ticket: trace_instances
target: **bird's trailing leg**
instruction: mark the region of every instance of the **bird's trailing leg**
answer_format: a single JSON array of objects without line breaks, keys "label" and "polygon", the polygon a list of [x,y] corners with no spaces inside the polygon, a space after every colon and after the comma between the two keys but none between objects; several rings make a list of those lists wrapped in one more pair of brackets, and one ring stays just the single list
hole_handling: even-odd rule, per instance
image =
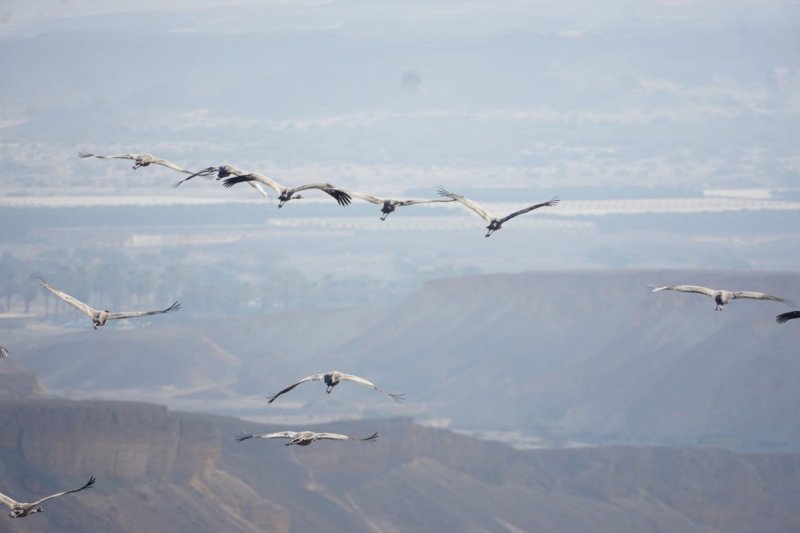
[{"label": "bird's trailing leg", "polygon": [[485,237],[489,237],[493,234],[492,233],[500,229],[501,225],[502,224],[498,224],[496,220],[492,220],[488,226],[485,227],[488,231]]},{"label": "bird's trailing leg", "polygon": [[298,194],[294,194],[290,196],[288,196],[284,193],[283,193],[278,197],[279,203],[278,207],[281,208],[286,203],[291,200],[298,199],[302,199],[303,197],[302,196]]},{"label": "bird's trailing leg", "polygon": [[395,211],[396,207],[389,201],[384,201],[381,212],[382,212],[381,220],[384,221],[391,213]]}]

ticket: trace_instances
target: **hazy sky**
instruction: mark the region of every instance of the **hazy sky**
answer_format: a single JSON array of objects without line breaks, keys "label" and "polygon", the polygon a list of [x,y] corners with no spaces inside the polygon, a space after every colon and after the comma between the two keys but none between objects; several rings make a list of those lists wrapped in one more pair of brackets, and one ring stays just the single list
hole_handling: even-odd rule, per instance
[{"label": "hazy sky", "polygon": [[[583,2],[406,1],[266,2],[98,2],[4,2],[0,15],[0,149],[0,258],[19,270],[7,310],[17,312],[31,302],[38,318],[62,325],[73,319],[70,308],[45,317],[43,299],[22,270],[38,268],[57,286],[121,306],[157,305],[179,298],[185,308],[169,320],[242,316],[273,310],[380,304],[410,296],[408,316],[416,318],[415,293],[426,280],[529,271],[529,293],[517,293],[514,278],[496,295],[473,307],[474,316],[513,293],[522,312],[539,296],[540,271],[618,269],[618,292],[657,316],[647,283],[702,283],[672,275],[675,269],[707,270],[709,284],[721,270],[760,271],[800,270],[800,6],[794,2],[667,1]],[[194,171],[226,163],[269,175],[291,186],[318,180],[376,196],[434,197],[439,186],[465,194],[498,215],[558,196],[562,203],[515,219],[487,240],[485,222],[458,204],[403,208],[382,223],[378,206],[357,202],[344,209],[320,193],[280,209],[245,185],[224,189],[216,181],[200,179],[172,188],[182,175],[165,168],[131,169],[131,161],[78,158],[81,150],[97,154],[152,153]],[[617,347],[593,343],[623,323],[638,333],[637,312],[603,313],[604,325],[596,325],[596,311],[579,302],[597,336],[580,335],[602,357]],[[231,331],[230,354],[247,353],[258,363],[275,337],[284,337],[286,360],[295,361],[291,337],[275,329],[247,347],[251,336]],[[521,320],[520,331],[544,317],[571,318],[573,303],[553,295],[563,308],[555,313],[547,306]],[[585,354],[554,318],[552,331],[582,361]],[[671,354],[672,328],[647,320]],[[683,327],[708,333],[678,310],[664,313]],[[445,280],[440,304],[424,307],[434,320],[450,303]],[[704,320],[722,321],[730,314],[704,307]],[[452,363],[474,377],[458,356],[465,347],[454,343]],[[798,291],[772,276],[773,288],[794,297]],[[532,364],[527,351],[508,347],[524,368]],[[777,327],[770,310],[760,334]],[[328,352],[327,335],[320,334],[318,351]],[[349,330],[360,332],[363,322],[353,317]],[[461,280],[467,288],[489,277]],[[560,364],[564,352],[556,348],[551,360]],[[652,348],[651,337],[643,336],[642,351]],[[630,285],[625,276],[646,268]],[[386,332],[403,321],[387,318]],[[375,345],[364,343],[364,362]],[[427,358],[424,345],[413,352]]]},{"label": "hazy sky", "polygon": [[0,83],[4,159],[58,173],[84,180],[86,166],[65,158],[80,149],[163,152],[190,167],[209,165],[213,156],[287,175],[353,174],[354,186],[394,181],[377,172],[413,174],[403,185],[419,186],[436,177],[457,184],[512,186],[675,184],[720,188],[791,186],[799,166],[794,146],[800,95],[796,3],[784,2],[281,2],[244,2],[234,6],[211,2],[61,2],[7,3],[0,17],[6,69],[16,74]]},{"label": "hazy sky", "polygon": [[[800,9],[795,2],[652,1],[648,2],[490,2],[486,1],[380,2],[354,0],[333,2],[106,2],[96,1],[6,2],[0,10],[0,63],[10,75],[0,81],[0,206],[59,205],[158,205],[258,201],[248,186],[225,190],[204,180],[171,188],[178,175],[166,169],[131,169],[128,161],[79,160],[77,153],[151,152],[193,170],[224,163],[268,174],[290,184],[324,180],[348,189],[379,195],[427,197],[440,185],[472,197],[499,213],[558,195],[564,202],[550,214],[513,223],[529,232],[548,224],[596,228],[593,216],[630,215],[629,227],[675,223],[652,215],[739,213],[743,216],[716,225],[713,238],[733,239],[739,231],[755,232],[761,226],[754,213],[771,214],[758,239],[785,238],[774,231],[796,225],[800,211],[798,136],[800,132]],[[435,220],[461,209],[453,205],[407,212],[407,225],[434,228],[453,224]],[[283,210],[274,223],[296,227],[313,222],[291,218],[299,212]],[[351,227],[359,227],[371,211],[353,209]],[[312,211],[316,225],[329,224],[328,213]],[[786,268],[785,256],[773,267]],[[474,216],[461,210],[464,222]]]}]

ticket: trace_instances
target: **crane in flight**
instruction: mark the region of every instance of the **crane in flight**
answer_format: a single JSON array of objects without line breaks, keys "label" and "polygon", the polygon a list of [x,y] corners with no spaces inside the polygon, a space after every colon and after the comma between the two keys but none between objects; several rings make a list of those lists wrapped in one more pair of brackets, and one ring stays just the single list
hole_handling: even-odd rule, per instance
[{"label": "crane in flight", "polygon": [[370,442],[375,440],[378,436],[377,432],[366,438],[356,438],[341,434],[331,433],[320,433],[309,431],[293,432],[295,431],[286,431],[260,435],[241,433],[234,438],[238,443],[251,438],[268,439],[281,438],[290,440],[285,446],[295,445],[302,446],[306,446],[317,440],[347,440],[359,442]]},{"label": "crane in flight", "polygon": [[0,501],[11,509],[11,511],[8,516],[11,518],[17,518],[26,517],[32,514],[45,511],[40,505],[46,501],[66,495],[79,492],[90,487],[94,486],[96,480],[94,476],[91,476],[88,482],[80,488],[61,492],[50,495],[30,503],[19,502],[1,493],[0,494]]},{"label": "crane in flight", "polygon": [[670,285],[672,286],[651,287],[651,292],[657,292],[666,290],[702,294],[710,297],[714,300],[716,305],[715,310],[719,311],[733,299],[752,299],[773,301],[783,303],[790,303],[789,300],[760,292],[746,291],[730,291],[722,289],[713,289],[701,286],[691,285]]},{"label": "crane in flight", "polygon": [[36,274],[32,274],[32,278],[37,281],[43,287],[60,299],[84,313],[92,320],[94,329],[96,329],[106,324],[107,320],[114,320],[132,318],[166,313],[180,309],[181,304],[177,301],[167,308],[161,310],[147,311],[113,312],[106,310],[98,310],[72,296],[53,287],[43,278]]},{"label": "crane in flight", "polygon": [[[218,166],[214,166],[208,167],[185,178],[175,183],[173,187],[178,187],[183,183],[196,177],[205,177],[211,179],[216,173],[216,179],[219,180],[232,176],[240,176],[248,173],[232,165],[226,164]],[[263,196],[267,198],[269,197],[268,193],[260,183],[256,182],[247,182]]]},{"label": "crane in flight", "polygon": [[313,381],[321,381],[325,383],[326,387],[326,393],[330,394],[335,386],[344,381],[349,381],[367,386],[388,396],[399,403],[404,399],[404,394],[394,394],[386,392],[371,382],[358,376],[347,374],[337,371],[332,371],[327,373],[321,373],[308,376],[289,386],[269,398],[268,404],[274,402],[279,396],[292,390],[300,384]]},{"label": "crane in flight", "polygon": [[504,223],[515,217],[543,207],[548,207],[557,205],[560,200],[556,197],[546,202],[535,204],[519,210],[500,218],[495,216],[473,201],[468,199],[461,195],[451,192],[441,186],[438,190],[439,195],[456,200],[476,213],[482,218],[490,224],[486,228],[488,231],[485,237],[490,237],[492,233],[500,229]]},{"label": "crane in flight", "polygon": [[187,174],[192,174],[192,172],[181,167],[176,164],[149,154],[141,154],[131,153],[111,155],[100,155],[83,152],[79,152],[79,157],[84,158],[94,157],[101,159],[126,159],[134,161],[133,169],[135,170],[141,167],[146,167],[152,164],[157,164],[176,171]]},{"label": "crane in flight", "polygon": [[224,187],[228,188],[240,183],[259,183],[265,185],[273,190],[278,194],[279,208],[289,201],[295,199],[300,199],[303,197],[297,193],[304,190],[317,189],[322,191],[334,198],[340,206],[344,206],[349,205],[351,201],[351,196],[346,192],[329,183],[313,183],[291,188],[285,186],[262,174],[256,173],[252,173],[226,178],[223,182]]},{"label": "crane in flight", "polygon": [[455,201],[455,198],[431,199],[423,199],[399,200],[387,198],[380,198],[372,195],[356,192],[348,192],[352,196],[377,205],[382,205],[381,212],[382,213],[381,220],[384,220],[399,207],[428,203],[442,203]]}]

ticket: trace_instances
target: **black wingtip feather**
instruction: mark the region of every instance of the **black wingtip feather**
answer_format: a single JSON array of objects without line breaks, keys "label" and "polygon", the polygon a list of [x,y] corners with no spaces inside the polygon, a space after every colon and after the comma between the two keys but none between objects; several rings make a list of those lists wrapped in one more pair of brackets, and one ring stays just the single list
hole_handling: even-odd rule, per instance
[{"label": "black wingtip feather", "polygon": [[793,319],[800,318],[800,311],[792,311],[785,313],[781,314],[776,317],[776,323],[782,324],[788,321]]},{"label": "black wingtip feather", "polygon": [[79,152],[78,155],[81,158],[85,158],[92,157],[95,155],[90,153],[84,152]]},{"label": "black wingtip feather", "polygon": [[378,437],[378,432],[375,432],[375,433],[368,437],[361,439],[360,440],[364,442],[370,442],[375,441]]},{"label": "black wingtip feather", "polygon": [[350,204],[352,199],[350,195],[343,191],[336,189],[328,191],[325,191],[336,199],[337,203],[342,206],[346,206]]},{"label": "black wingtip feather", "polygon": [[241,442],[248,439],[253,438],[253,434],[247,434],[243,432],[240,433],[235,436],[235,440],[238,442]]},{"label": "black wingtip feather", "polygon": [[207,168],[190,175],[185,178],[175,185],[176,186],[183,182],[194,178],[199,176],[204,177],[214,173],[218,171],[218,167],[207,167]]},{"label": "black wingtip feather", "polygon": [[236,176],[227,178],[223,180],[223,185],[225,188],[229,188],[239,183],[247,182],[251,181],[255,181],[255,178],[251,175],[242,175],[240,176]]}]

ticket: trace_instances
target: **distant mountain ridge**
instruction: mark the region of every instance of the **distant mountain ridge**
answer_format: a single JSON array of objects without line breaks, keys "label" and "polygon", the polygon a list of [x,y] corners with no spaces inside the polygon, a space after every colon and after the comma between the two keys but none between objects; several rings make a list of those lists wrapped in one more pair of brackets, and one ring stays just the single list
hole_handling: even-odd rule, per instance
[{"label": "distant mountain ridge", "polygon": [[797,447],[800,443],[800,418],[781,407],[800,401],[800,365],[796,330],[778,326],[773,319],[788,306],[769,302],[737,300],[718,313],[711,298],[679,293],[650,293],[648,286],[676,283],[688,283],[743,290],[759,290],[792,298],[800,294],[800,278],[797,274],[693,271],[622,271],[543,272],[461,278],[431,282],[420,292],[391,309],[372,330],[386,332],[378,338],[373,333],[354,339],[338,352],[354,351],[353,359],[364,363],[366,372],[378,372],[390,364],[389,376],[408,386],[407,395],[435,403],[445,417],[452,411],[454,425],[471,429],[506,429],[533,428],[552,437],[601,443],[628,442],[707,444],[734,447]]},{"label": "distant mountain ridge", "polygon": [[36,375],[30,370],[13,361],[4,360],[0,367],[0,398],[27,399],[40,397],[43,392],[43,388]]},{"label": "distant mountain ridge", "polygon": [[[717,313],[710,297],[672,292],[650,293],[648,285],[691,283],[723,288],[759,290],[791,298],[800,296],[800,276],[789,272],[621,271],[547,272],[467,277],[432,281],[403,301],[383,307],[289,310],[229,321],[200,321],[190,326],[148,326],[144,329],[36,334],[14,358],[37,372],[48,393],[154,401],[177,408],[239,415],[267,421],[331,420],[346,417],[412,416],[419,420],[438,420],[469,431],[514,431],[556,447],[573,441],[598,444],[661,444],[704,445],[753,450],[800,450],[800,413],[785,407],[800,402],[800,360],[797,323],[775,324],[774,316],[790,308],[773,302],[736,300]],[[314,384],[303,385],[268,407],[265,398],[306,375],[336,369],[363,375],[390,391],[406,393],[406,403],[384,402],[367,389],[342,385],[330,396]]]},{"label": "distant mountain ridge", "polygon": [[321,442],[304,449],[288,448],[275,441],[234,442],[233,435],[242,428],[263,433],[287,427],[261,425],[226,417],[172,412],[160,406],[119,402],[72,402],[60,400],[7,401],[0,405],[0,480],[2,491],[22,498],[72,484],[92,473],[99,481],[91,491],[47,503],[46,512],[20,521],[0,517],[3,531],[115,532],[120,531],[365,531],[704,531],[792,531],[800,527],[797,480],[800,475],[800,453],[737,453],[708,449],[610,447],[561,450],[518,451],[502,444],[480,441],[441,430],[422,427],[402,418],[339,423],[311,428],[357,435],[380,432],[375,443]]}]

